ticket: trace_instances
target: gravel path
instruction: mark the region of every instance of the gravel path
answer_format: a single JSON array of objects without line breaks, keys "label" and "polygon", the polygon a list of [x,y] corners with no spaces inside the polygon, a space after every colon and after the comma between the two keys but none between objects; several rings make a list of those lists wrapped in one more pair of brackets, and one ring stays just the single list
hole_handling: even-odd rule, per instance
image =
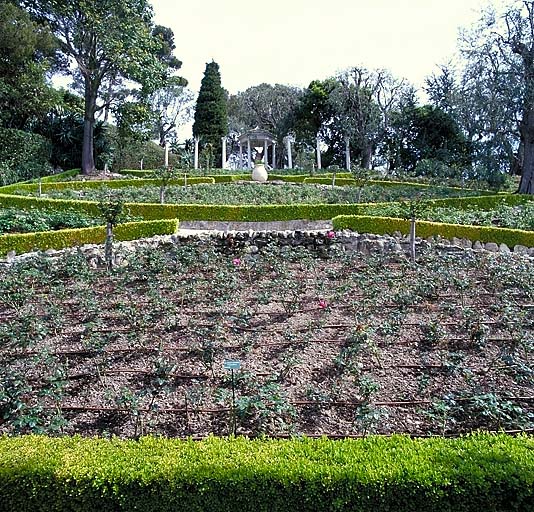
[{"label": "gravel path", "polygon": [[210,221],[180,221],[180,230],[197,231],[247,231],[251,230],[256,231],[283,231],[287,230],[302,231],[331,230],[333,226],[330,220],[315,221],[301,220],[295,220],[291,221],[255,222],[232,222]]}]

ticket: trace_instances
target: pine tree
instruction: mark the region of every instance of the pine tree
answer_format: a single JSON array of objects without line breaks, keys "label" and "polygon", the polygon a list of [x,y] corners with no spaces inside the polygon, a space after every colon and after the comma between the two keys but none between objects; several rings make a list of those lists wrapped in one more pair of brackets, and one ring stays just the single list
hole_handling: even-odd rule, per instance
[{"label": "pine tree", "polygon": [[215,150],[215,156],[218,167],[223,165],[221,161],[222,155],[221,138],[226,135],[228,130],[227,111],[227,101],[225,92],[221,85],[221,78],[219,70],[219,65],[213,61],[206,65],[204,76],[202,80],[198,98],[196,106],[193,129],[193,135],[200,138],[202,147],[210,143]]}]

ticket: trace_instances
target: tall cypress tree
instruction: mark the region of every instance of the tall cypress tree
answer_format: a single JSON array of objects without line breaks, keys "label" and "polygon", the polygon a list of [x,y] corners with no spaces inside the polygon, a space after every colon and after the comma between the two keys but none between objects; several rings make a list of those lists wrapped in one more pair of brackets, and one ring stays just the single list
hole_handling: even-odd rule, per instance
[{"label": "tall cypress tree", "polygon": [[221,143],[221,137],[226,136],[228,131],[227,110],[227,101],[226,94],[221,85],[221,78],[219,70],[219,65],[213,61],[206,65],[204,76],[202,80],[195,112],[193,128],[193,135],[200,138],[203,147],[207,144],[212,144],[216,160],[216,164],[221,167],[222,150]]}]

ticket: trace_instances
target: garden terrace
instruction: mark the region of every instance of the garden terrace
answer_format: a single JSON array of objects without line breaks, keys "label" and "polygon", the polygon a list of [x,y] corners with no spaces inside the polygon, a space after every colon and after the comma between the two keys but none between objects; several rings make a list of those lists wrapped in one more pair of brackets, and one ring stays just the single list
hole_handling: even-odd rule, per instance
[{"label": "garden terrace", "polygon": [[235,432],[240,434],[361,436],[367,433],[453,436],[479,429],[518,431],[534,429],[534,398],[532,388],[534,337],[532,259],[479,253],[421,254],[416,266],[397,254],[366,257],[342,250],[335,237],[325,235],[311,248],[246,243],[230,239],[223,248],[195,240],[139,251],[127,257],[128,265],[111,271],[90,268],[79,252],[54,259],[40,257],[2,268],[0,279],[0,356],[2,431],[6,433],[36,432],[133,437],[150,433],[177,437],[223,435],[234,432],[230,374],[222,367],[226,359],[239,359],[243,365],[236,375]]},{"label": "garden terrace", "polygon": [[[512,250],[515,246],[530,247],[534,245],[532,237],[532,197],[508,194],[490,195],[486,192],[424,184],[373,180],[362,187],[341,172],[340,187],[328,185],[331,178],[300,176],[275,176],[278,182],[262,185],[244,180],[248,175],[231,175],[176,179],[167,187],[166,194],[169,204],[156,204],[161,197],[161,182],[154,179],[107,180],[61,182],[47,180],[43,183],[14,184],[0,189],[0,197],[4,206],[13,208],[54,211],[79,211],[82,217],[99,217],[98,199],[115,188],[123,198],[131,220],[180,219],[184,221],[259,222],[286,221],[300,219],[329,221],[340,216],[363,215],[376,217],[369,220],[361,218],[348,223],[335,221],[336,226],[374,233],[406,232],[402,217],[407,217],[410,204],[418,203],[421,207],[419,217],[433,222],[422,225],[425,237],[436,235],[448,238],[463,238],[508,245]],[[59,233],[54,237],[48,235],[40,240],[48,240],[53,248],[63,247],[64,239]],[[38,248],[47,249],[42,244],[35,246],[32,238],[24,244],[18,244],[16,250]],[[489,227],[486,229],[459,225],[473,222]],[[10,251],[7,239],[3,239],[4,254]],[[451,219],[458,224],[443,224]],[[42,193],[48,197],[34,197]],[[488,213],[477,214],[480,210]],[[510,231],[500,227],[515,229]]]}]

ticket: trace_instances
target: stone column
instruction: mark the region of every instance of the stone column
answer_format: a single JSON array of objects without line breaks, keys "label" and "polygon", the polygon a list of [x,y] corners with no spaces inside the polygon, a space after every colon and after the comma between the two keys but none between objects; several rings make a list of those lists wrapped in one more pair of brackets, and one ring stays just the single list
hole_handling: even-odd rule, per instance
[{"label": "stone column", "polygon": [[264,164],[267,165],[268,165],[268,145],[267,140],[264,140]]},{"label": "stone column", "polygon": [[251,144],[250,139],[247,139],[247,154],[248,160],[247,165],[248,169],[251,169],[253,167],[252,162],[251,148]]},{"label": "stone column", "polygon": [[242,169],[243,169],[243,151],[242,144],[239,140],[239,168]]},{"label": "stone column", "polygon": [[169,144],[167,141],[165,144],[164,162],[164,166],[167,167],[169,166]]},{"label": "stone column", "polygon": [[225,169],[226,169],[226,149],[227,151],[226,142],[226,138],[224,135],[221,139],[222,143],[222,168]]},{"label": "stone column", "polygon": [[194,142],[194,169],[198,169],[199,167],[199,138],[197,137],[195,137]]},{"label": "stone column", "polygon": [[293,168],[292,161],[291,145],[291,141],[290,137],[286,137],[286,144],[288,163],[288,168],[291,169]]},{"label": "stone column", "polygon": [[349,137],[345,137],[345,152],[346,168],[349,172],[351,169],[350,150],[350,141]]},{"label": "stone column", "polygon": [[321,169],[322,168],[321,161],[321,157],[320,140],[318,136],[316,139],[316,147],[317,165],[317,169]]},{"label": "stone column", "polygon": [[276,142],[273,142],[272,149],[272,168],[275,169],[276,167]]}]

